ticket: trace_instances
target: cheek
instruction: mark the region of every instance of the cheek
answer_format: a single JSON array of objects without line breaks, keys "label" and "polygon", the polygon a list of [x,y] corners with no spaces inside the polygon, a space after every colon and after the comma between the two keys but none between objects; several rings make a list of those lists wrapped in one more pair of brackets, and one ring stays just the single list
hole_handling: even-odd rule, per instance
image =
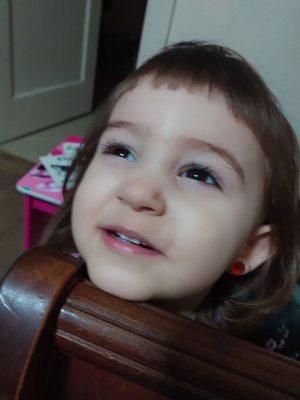
[{"label": "cheek", "polygon": [[210,205],[199,209],[199,207],[195,210],[190,209],[182,212],[177,222],[177,227],[173,243],[175,245],[174,250],[175,254],[182,260],[187,260],[191,264],[196,265],[198,264],[206,268],[224,270],[232,260],[237,252],[247,233],[247,224],[244,224],[243,220],[236,207],[222,207]]},{"label": "cheek", "polygon": [[78,188],[75,194],[72,206],[71,215],[71,225],[73,234],[77,239],[83,239],[87,233],[91,221],[95,220],[95,212],[96,214],[95,205],[99,203],[99,199],[97,202],[95,194],[95,190],[91,190],[90,185],[83,181]]},{"label": "cheek", "polygon": [[71,227],[73,238],[78,249],[82,255],[82,242],[85,242],[85,237],[87,233],[86,230],[85,221],[86,221],[84,217],[86,213],[85,212],[86,205],[85,203],[86,199],[83,192],[82,192],[80,187],[78,187],[77,191],[76,191],[72,206],[71,213]]},{"label": "cheek", "polygon": [[100,174],[92,170],[88,172],[81,182],[76,192],[73,204],[73,210],[74,214],[81,218],[87,218],[91,214],[96,218],[95,212],[103,207],[103,203],[108,200],[112,193],[115,185],[112,178],[109,174],[101,173]]},{"label": "cheek", "polygon": [[71,225],[74,239],[78,241],[88,241],[91,233],[105,212],[105,208],[109,206],[113,198],[116,186],[116,183],[109,173],[101,172],[100,174],[96,168],[90,168],[82,180],[76,191],[72,205],[71,216]]}]

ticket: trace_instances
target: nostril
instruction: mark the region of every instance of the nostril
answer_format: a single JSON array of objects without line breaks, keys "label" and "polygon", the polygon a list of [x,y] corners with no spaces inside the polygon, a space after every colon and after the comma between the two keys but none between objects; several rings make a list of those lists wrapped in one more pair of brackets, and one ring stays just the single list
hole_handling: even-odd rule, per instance
[{"label": "nostril", "polygon": [[141,190],[137,190],[137,188],[131,188],[127,186],[126,191],[117,193],[116,197],[120,202],[121,204],[125,204],[132,209],[136,211],[142,211],[155,214],[163,214],[165,207],[165,202],[161,195],[161,193],[157,191]]}]

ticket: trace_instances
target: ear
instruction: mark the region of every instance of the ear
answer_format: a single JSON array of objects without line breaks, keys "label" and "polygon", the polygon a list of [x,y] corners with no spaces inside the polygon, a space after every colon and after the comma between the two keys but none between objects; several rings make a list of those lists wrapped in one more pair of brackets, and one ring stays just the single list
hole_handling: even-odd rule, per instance
[{"label": "ear", "polygon": [[277,250],[276,245],[276,240],[275,235],[272,229],[271,225],[261,225],[253,231],[248,240],[242,251],[238,254],[238,260],[244,261],[246,268],[244,274],[246,274],[254,270],[276,254]]}]

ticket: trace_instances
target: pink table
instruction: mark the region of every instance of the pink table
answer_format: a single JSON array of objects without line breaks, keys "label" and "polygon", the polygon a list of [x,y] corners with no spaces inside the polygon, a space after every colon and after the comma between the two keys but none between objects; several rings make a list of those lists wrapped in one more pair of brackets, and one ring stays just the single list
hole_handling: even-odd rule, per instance
[{"label": "pink table", "polygon": [[[39,162],[26,174],[17,182],[16,189],[23,194],[23,203],[24,231],[23,248],[27,249],[36,245],[42,233],[52,216],[58,211],[59,207],[63,202],[62,188],[58,187]],[[55,155],[62,154],[63,146],[64,142],[81,143],[85,137],[77,136],[70,136],[52,150],[50,154]]]}]

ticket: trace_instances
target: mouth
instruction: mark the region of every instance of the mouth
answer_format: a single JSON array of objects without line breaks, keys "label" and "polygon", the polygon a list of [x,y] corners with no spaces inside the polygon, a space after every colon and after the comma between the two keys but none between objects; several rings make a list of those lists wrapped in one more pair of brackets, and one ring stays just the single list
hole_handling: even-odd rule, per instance
[{"label": "mouth", "polygon": [[113,236],[116,237],[125,242],[128,242],[138,246],[152,250],[156,250],[153,247],[149,246],[142,242],[138,240],[127,236],[121,233],[113,231],[107,230],[108,233]]},{"label": "mouth", "polygon": [[[112,249],[123,254],[132,254],[153,256],[162,255],[162,253],[151,245],[148,241],[141,240],[141,236],[135,233],[133,237],[126,234],[122,232],[117,231],[110,228],[102,228],[100,229],[102,236],[102,238],[105,244]],[[134,232],[126,230],[127,233]],[[124,229],[121,230],[124,231]],[[139,238],[136,237],[139,236]]]}]

